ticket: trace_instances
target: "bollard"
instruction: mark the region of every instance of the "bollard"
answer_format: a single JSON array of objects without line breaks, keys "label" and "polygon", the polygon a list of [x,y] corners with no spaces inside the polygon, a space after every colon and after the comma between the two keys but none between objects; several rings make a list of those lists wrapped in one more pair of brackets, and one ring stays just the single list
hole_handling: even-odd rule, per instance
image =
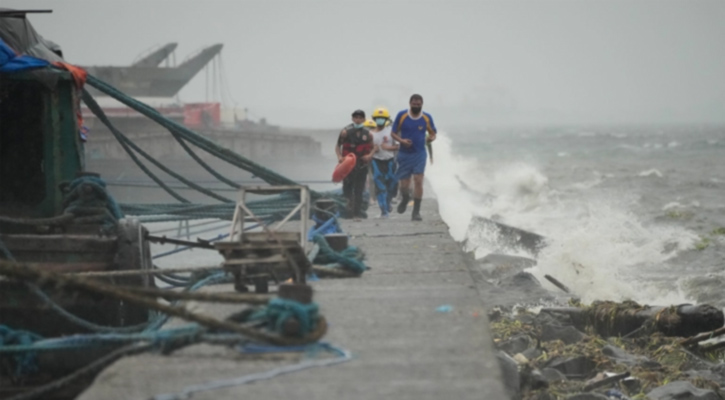
[{"label": "bollard", "polygon": [[324,237],[331,248],[337,252],[340,252],[348,248],[348,236],[343,233],[336,233],[334,234],[328,234],[324,236]]},{"label": "bollard", "polygon": [[[312,302],[313,292],[312,287],[305,284],[289,283],[279,284],[278,296],[281,298],[292,300],[305,304],[309,304]],[[282,328],[282,333],[286,336],[294,336],[300,331],[300,325],[297,319],[291,318],[285,322]]]},{"label": "bollard", "polygon": [[336,214],[337,210],[337,205],[334,200],[328,199],[320,199],[315,202],[315,209],[314,214],[316,219],[323,222],[326,221]]}]

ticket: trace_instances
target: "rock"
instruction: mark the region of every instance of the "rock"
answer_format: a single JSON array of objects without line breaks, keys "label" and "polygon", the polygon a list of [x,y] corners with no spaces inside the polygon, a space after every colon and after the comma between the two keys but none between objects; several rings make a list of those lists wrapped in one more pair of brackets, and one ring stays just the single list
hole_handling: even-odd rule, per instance
[{"label": "rock", "polygon": [[494,283],[504,292],[502,298],[508,300],[515,300],[515,304],[538,304],[542,301],[552,301],[556,299],[555,295],[542,287],[537,279],[531,274],[527,272],[520,272],[512,276],[506,277]]},{"label": "rock", "polygon": [[725,363],[722,362],[712,367],[711,370],[716,373],[721,374],[725,376]]},{"label": "rock", "polygon": [[505,353],[500,350],[497,354],[497,358],[502,371],[502,378],[504,382],[504,386],[511,399],[517,399],[520,397],[521,379],[518,368],[518,365],[516,361]]},{"label": "rock", "polygon": [[[539,306],[542,302],[552,302],[557,299],[553,293],[541,287],[537,279],[529,273],[525,272],[520,272],[516,274],[496,281],[489,281],[494,286],[486,291],[491,298],[495,298],[495,304],[502,307],[513,308],[529,305],[534,306]],[[530,318],[525,318],[530,321]]]},{"label": "rock", "polygon": [[532,370],[526,378],[527,385],[532,389],[530,390],[536,390],[549,387],[549,383],[548,379],[544,376],[542,372],[538,370]]},{"label": "rock", "polygon": [[540,339],[545,342],[556,340],[560,340],[566,344],[572,344],[581,341],[585,336],[584,334],[572,326],[565,326],[565,327],[546,324],[542,326],[542,331]]},{"label": "rock", "polygon": [[499,343],[497,347],[502,350],[509,354],[514,354],[521,353],[528,349],[532,344],[532,340],[528,335],[524,334],[518,334],[503,342]]},{"label": "rock", "polygon": [[490,322],[494,322],[500,320],[503,316],[503,311],[499,308],[497,307],[488,312],[487,316]]},{"label": "rock", "polygon": [[569,314],[564,313],[550,312],[540,312],[536,317],[534,321],[535,326],[539,326],[543,328],[545,325],[560,326],[572,326],[573,322]]},{"label": "rock", "polygon": [[519,313],[513,318],[516,320],[524,324],[533,324],[535,321],[536,315],[531,314],[527,313]]},{"label": "rock", "polygon": [[628,353],[622,349],[616,346],[610,344],[603,347],[602,350],[603,354],[611,358],[621,360],[627,360],[636,357]]},{"label": "rock", "polygon": [[541,356],[543,353],[540,349],[534,348],[532,347],[522,352],[521,354],[530,360],[534,360]]},{"label": "rock", "polygon": [[566,379],[566,377],[563,373],[556,369],[552,368],[545,368],[541,370],[541,372],[550,384],[551,383],[559,382],[567,380]]},{"label": "rock", "polygon": [[488,254],[488,255],[478,260],[479,268],[487,278],[498,280],[502,279],[506,277],[510,277],[516,274],[536,265],[536,261],[529,258],[514,256],[499,254]]},{"label": "rock", "polygon": [[609,398],[625,400],[629,400],[630,399],[626,396],[620,391],[616,389],[609,389],[603,394]]},{"label": "rock", "polygon": [[621,381],[620,380],[621,384],[622,385],[627,389],[629,393],[639,393],[642,389],[642,384],[639,378],[633,377],[629,376],[631,377],[626,378]]},{"label": "rock", "polygon": [[722,386],[725,384],[725,378],[721,373],[715,372],[715,367],[711,370],[688,370],[683,373],[684,377],[689,378],[700,378],[712,381],[717,383]]},{"label": "rock", "polygon": [[576,357],[565,358],[561,357],[556,357],[549,361],[546,366],[561,371],[568,379],[584,379],[589,376],[596,369],[596,363],[590,359],[584,356],[580,356]]},{"label": "rock", "polygon": [[517,363],[522,364],[527,364],[529,361],[529,359],[528,359],[520,353],[517,353],[513,358]]},{"label": "rock", "polygon": [[689,296],[690,296],[700,304],[705,303],[721,307],[725,306],[725,302],[723,301],[722,290],[723,285],[725,285],[725,276],[718,274],[705,274],[705,275],[693,277],[684,282],[683,288]]},{"label": "rock", "polygon": [[632,355],[620,348],[613,345],[607,345],[602,348],[603,354],[618,363],[630,366],[641,366],[647,368],[659,368],[660,364],[647,358],[648,357]]},{"label": "rock", "polygon": [[594,377],[590,379],[585,382],[585,387],[586,387],[596,382],[597,382],[601,381],[611,375],[607,372],[598,372]]},{"label": "rock", "polygon": [[531,274],[527,272],[519,272],[514,275],[510,277],[506,277],[499,282],[499,286],[506,288],[513,288],[518,289],[523,291],[534,290],[541,291],[541,285],[539,281]]},{"label": "rock", "polygon": [[582,393],[567,397],[567,400],[608,400],[610,399],[606,396],[602,394],[591,392],[585,392],[587,393]]},{"label": "rock", "polygon": [[725,386],[725,363],[720,363],[710,368],[714,376],[717,376],[717,379],[712,379],[717,382],[722,386]]},{"label": "rock", "polygon": [[646,394],[652,400],[721,400],[719,395],[711,390],[697,388],[687,381],[676,381],[655,389]]},{"label": "rock", "polygon": [[681,364],[681,370],[701,370],[703,371],[708,370],[712,370],[714,364],[690,352],[685,352],[685,363]]},{"label": "rock", "polygon": [[479,216],[474,216],[469,224],[467,236],[482,240],[489,238],[496,238],[488,241],[502,249],[524,249],[535,255],[547,244],[544,237],[535,233],[501,223],[494,220]]}]

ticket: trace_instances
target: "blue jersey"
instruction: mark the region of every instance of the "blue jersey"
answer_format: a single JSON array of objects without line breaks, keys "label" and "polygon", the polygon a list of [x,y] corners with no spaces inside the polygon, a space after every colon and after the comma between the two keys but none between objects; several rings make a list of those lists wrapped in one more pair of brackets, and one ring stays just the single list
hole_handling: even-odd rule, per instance
[{"label": "blue jersey", "polygon": [[410,139],[413,146],[407,147],[400,145],[400,153],[412,153],[425,152],[426,136],[427,133],[436,134],[437,130],[434,124],[432,116],[426,112],[422,112],[420,118],[414,119],[409,115],[408,110],[403,110],[398,113],[392,126],[393,132],[399,135],[403,139]]}]

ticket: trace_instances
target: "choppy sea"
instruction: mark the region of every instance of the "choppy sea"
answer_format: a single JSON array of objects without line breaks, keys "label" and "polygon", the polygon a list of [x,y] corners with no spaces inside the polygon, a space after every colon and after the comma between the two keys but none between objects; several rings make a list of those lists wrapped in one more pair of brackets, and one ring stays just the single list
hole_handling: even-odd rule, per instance
[{"label": "choppy sea", "polygon": [[[461,241],[479,257],[492,253],[513,254],[535,258],[538,264],[528,271],[540,278],[546,273],[563,282],[585,301],[630,299],[651,304],[691,303],[702,302],[725,306],[725,170],[725,128],[711,127],[667,127],[494,129],[463,133],[451,132],[440,135],[434,146],[435,163],[425,172],[440,204],[440,212],[454,238]],[[497,238],[470,221],[475,216],[481,216],[543,235],[548,243],[536,256],[520,248],[508,248]]]}]

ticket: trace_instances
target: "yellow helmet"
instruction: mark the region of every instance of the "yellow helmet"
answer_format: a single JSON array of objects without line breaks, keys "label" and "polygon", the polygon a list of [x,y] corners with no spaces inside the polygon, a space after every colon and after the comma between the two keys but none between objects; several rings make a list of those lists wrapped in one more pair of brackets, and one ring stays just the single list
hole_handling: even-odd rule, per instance
[{"label": "yellow helmet", "polygon": [[379,118],[385,118],[389,119],[390,115],[389,110],[383,107],[378,107],[380,108],[376,108],[372,114],[372,119]]},{"label": "yellow helmet", "polygon": [[376,124],[373,120],[367,119],[363,124],[364,127],[369,128],[376,128],[377,125]]}]

